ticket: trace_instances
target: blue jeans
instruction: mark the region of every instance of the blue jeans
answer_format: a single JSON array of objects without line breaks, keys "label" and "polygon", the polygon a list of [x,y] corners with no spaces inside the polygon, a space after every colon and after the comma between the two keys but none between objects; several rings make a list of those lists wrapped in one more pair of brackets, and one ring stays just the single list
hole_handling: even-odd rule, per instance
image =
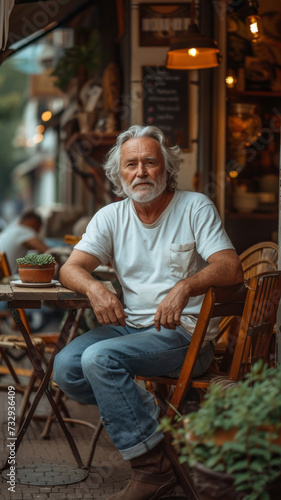
[{"label": "blue jeans", "polygon": [[[100,411],[101,420],[108,432],[114,444],[120,451],[124,459],[129,460],[145,453],[154,447],[163,437],[162,433],[157,432],[159,409],[155,403],[154,396],[134,381],[135,375],[145,376],[168,375],[180,369],[184,361],[186,353],[190,343],[191,336],[181,325],[175,330],[162,328],[158,333],[153,325],[147,328],[137,329],[128,326],[124,328],[111,325],[96,328],[76,338],[56,355],[54,365],[53,379],[68,397],[85,404],[97,404]],[[212,361],[214,349],[211,342],[201,351],[194,375],[198,376],[206,370]]]}]

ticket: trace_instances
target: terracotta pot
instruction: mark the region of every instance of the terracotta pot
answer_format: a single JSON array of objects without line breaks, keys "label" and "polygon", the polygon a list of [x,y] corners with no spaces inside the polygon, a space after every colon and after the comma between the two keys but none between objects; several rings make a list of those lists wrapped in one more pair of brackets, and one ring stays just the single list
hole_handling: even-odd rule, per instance
[{"label": "terracotta pot", "polygon": [[238,497],[238,493],[233,486],[234,478],[232,475],[215,471],[206,467],[199,463],[194,466],[194,473],[193,480],[195,485],[196,491],[198,495],[200,500],[212,500],[215,498],[218,500],[239,500],[243,498],[244,494],[240,492]]},{"label": "terracotta pot", "polygon": [[[207,468],[201,464],[197,464],[193,469],[194,473],[193,480],[195,485],[199,500],[242,500],[246,494],[245,492],[237,491],[233,485],[234,479],[232,475],[220,472],[217,472]],[[271,500],[280,500],[281,478],[281,474],[273,481],[267,483],[265,491],[269,493]]]},{"label": "terracotta pot", "polygon": [[50,283],[54,277],[55,269],[55,262],[50,264],[42,265],[41,266],[35,265],[19,264],[18,269],[19,274],[22,282],[25,283]]},{"label": "terracotta pot", "polygon": [[[246,494],[246,492],[237,491],[233,485],[235,477],[227,473],[214,471],[204,466],[203,464],[197,463],[194,467],[194,475],[193,480],[198,494],[199,500],[242,500]],[[218,429],[213,438],[214,443],[218,446],[220,446],[225,442],[233,441],[238,430],[237,428],[232,428],[226,431],[222,429]],[[281,480],[281,474],[275,480],[267,483],[265,491],[269,493],[271,500],[280,500]],[[268,437],[273,444],[281,445],[281,429],[277,429],[277,437],[272,438]],[[267,426],[259,426],[259,429],[274,433],[276,432],[275,426],[271,425]],[[198,437],[192,433],[188,433],[188,441],[199,441]]]}]

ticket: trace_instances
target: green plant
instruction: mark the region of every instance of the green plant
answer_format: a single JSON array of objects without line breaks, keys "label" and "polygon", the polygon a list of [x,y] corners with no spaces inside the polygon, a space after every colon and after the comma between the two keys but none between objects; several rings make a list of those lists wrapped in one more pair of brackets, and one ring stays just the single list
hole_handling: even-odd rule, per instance
[{"label": "green plant", "polygon": [[51,75],[57,77],[55,84],[58,87],[63,91],[66,91],[70,81],[78,75],[79,68],[83,67],[87,72],[88,78],[95,75],[95,73],[99,70],[101,62],[101,55],[98,35],[96,31],[92,31],[87,42],[87,43],[76,44],[72,47],[65,50],[63,54],[58,61]]},{"label": "green plant", "polygon": [[49,264],[57,263],[56,262],[55,257],[54,257],[50,254],[38,254],[32,253],[34,254],[28,254],[24,257],[16,259],[16,261],[19,265],[42,266]]},{"label": "green plant", "polygon": [[[280,475],[281,455],[281,446],[276,441],[281,424],[281,367],[271,368],[264,366],[259,362],[254,365],[251,373],[246,376],[244,380],[224,389],[218,385],[211,385],[199,410],[195,413],[191,413],[187,417],[179,415],[173,423],[168,419],[163,419],[160,426],[165,431],[171,432],[176,446],[179,451],[179,459],[181,463],[187,462],[191,466],[200,463],[210,469],[221,472],[225,472],[234,476],[234,485],[237,491],[246,492],[244,500],[267,500],[271,498],[265,490],[266,484]],[[219,432],[223,439],[218,441]]]}]

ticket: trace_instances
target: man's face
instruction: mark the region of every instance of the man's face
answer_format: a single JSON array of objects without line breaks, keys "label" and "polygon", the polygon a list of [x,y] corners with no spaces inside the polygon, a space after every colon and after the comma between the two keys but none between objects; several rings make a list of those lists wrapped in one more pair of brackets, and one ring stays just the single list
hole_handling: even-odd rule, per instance
[{"label": "man's face", "polygon": [[37,218],[30,217],[29,219],[26,219],[25,224],[33,229],[37,232],[39,232],[41,228],[41,224]]},{"label": "man's face", "polygon": [[123,189],[126,195],[135,201],[141,203],[146,203],[151,201],[158,197],[166,188],[167,180],[167,176],[160,144],[154,138],[134,138],[125,142],[121,149],[121,158],[120,165],[121,181]]}]

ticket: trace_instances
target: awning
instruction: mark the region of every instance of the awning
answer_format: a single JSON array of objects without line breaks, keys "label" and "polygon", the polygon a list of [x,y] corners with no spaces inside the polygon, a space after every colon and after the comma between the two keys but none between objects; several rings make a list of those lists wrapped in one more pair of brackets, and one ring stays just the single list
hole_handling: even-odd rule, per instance
[{"label": "awning", "polygon": [[[0,52],[0,64],[8,57],[20,49],[22,45],[27,45],[44,36],[49,32],[60,26],[69,26],[74,27],[83,25],[84,19],[90,19],[89,14],[89,10],[95,9],[100,0],[42,0],[38,1],[32,0],[15,0],[15,4],[10,14],[9,21],[9,31],[7,44],[5,50]],[[0,24],[4,23],[4,19],[0,19]],[[3,1],[7,0],[0,0],[0,6]]]}]

